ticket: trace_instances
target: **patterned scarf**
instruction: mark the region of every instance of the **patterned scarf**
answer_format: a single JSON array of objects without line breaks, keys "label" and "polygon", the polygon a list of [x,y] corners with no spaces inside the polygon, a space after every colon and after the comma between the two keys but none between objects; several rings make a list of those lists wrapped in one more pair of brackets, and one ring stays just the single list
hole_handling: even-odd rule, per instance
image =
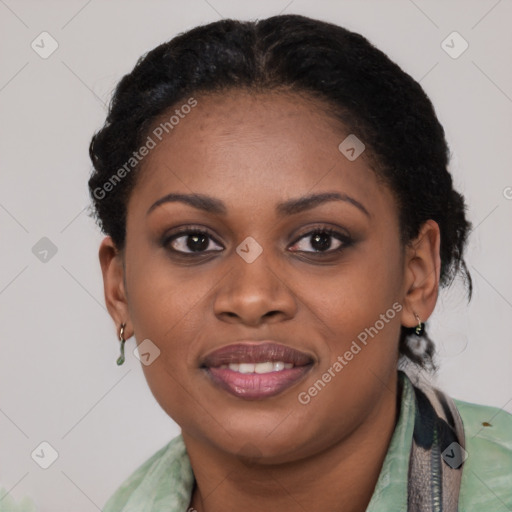
[{"label": "patterned scarf", "polygon": [[416,410],[413,438],[409,468],[408,489],[408,512],[457,512],[463,462],[466,458],[464,429],[460,415],[452,399],[437,389],[427,385],[422,385],[421,389],[413,385],[415,394]]}]

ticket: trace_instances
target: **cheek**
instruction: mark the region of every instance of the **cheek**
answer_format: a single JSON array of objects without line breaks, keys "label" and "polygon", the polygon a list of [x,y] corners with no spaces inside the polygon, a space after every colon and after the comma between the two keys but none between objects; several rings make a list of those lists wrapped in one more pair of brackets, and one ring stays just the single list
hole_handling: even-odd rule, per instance
[{"label": "cheek", "polygon": [[176,271],[159,251],[145,251],[132,252],[133,258],[127,260],[130,271],[127,277],[127,285],[129,293],[130,315],[138,344],[147,339],[154,343],[160,352],[154,363],[143,368],[149,383],[162,383],[170,393],[169,382],[162,381],[164,375],[172,382],[173,377],[180,381],[184,380],[184,375],[193,365],[191,354],[198,341],[198,335],[201,331],[201,326],[204,321],[204,316],[201,312],[202,304],[212,286],[211,279],[201,278],[191,278],[192,273],[190,269],[183,271]]},{"label": "cheek", "polygon": [[401,300],[401,289],[403,277],[399,247],[389,244],[377,244],[373,243],[367,244],[351,257],[350,261],[334,270],[331,275],[318,282],[315,287],[308,291],[302,292],[317,304],[317,310],[322,313],[322,318],[327,324],[336,326],[336,332],[342,332],[354,334],[354,329],[363,329],[378,320],[380,315],[385,313],[396,302]]},{"label": "cheek", "polygon": [[187,321],[186,317],[194,308],[205,292],[207,283],[202,283],[200,279],[191,278],[194,272],[189,268],[181,269],[172,265],[163,248],[156,247],[148,243],[138,246],[127,247],[127,284],[131,309],[130,313],[132,317],[137,337],[148,337],[152,335],[163,343],[173,335],[173,331],[183,326]]},{"label": "cheek", "polygon": [[[326,306],[318,309],[322,316],[320,324],[328,326],[323,355],[315,375],[300,389],[310,401],[308,416],[318,418],[319,423],[334,427],[325,429],[325,436],[336,435],[336,428],[353,429],[353,422],[369,413],[379,402],[396,368],[400,327],[400,312],[402,308],[400,301],[401,265],[398,252],[394,253],[392,248],[388,248],[389,260],[379,253],[370,252],[330,281],[328,285],[328,291],[318,292],[318,302]],[[335,408],[328,404],[339,404]]]},{"label": "cheek", "polygon": [[399,245],[381,243],[367,248],[345,267],[340,269],[334,277],[319,288],[316,294],[319,306],[317,310],[323,325],[329,327],[325,339],[325,350],[319,373],[327,372],[338,361],[334,372],[337,377],[331,388],[332,396],[342,392],[345,385],[355,385],[352,396],[372,394],[371,384],[377,377],[387,383],[391,371],[395,370],[400,330],[400,312],[402,308],[400,292],[403,277],[402,272]]},{"label": "cheek", "polygon": [[194,349],[199,340],[198,336],[204,316],[199,314],[200,300],[203,294],[197,287],[189,286],[177,287],[171,278],[162,277],[157,267],[153,267],[144,277],[136,289],[136,295],[133,299],[133,308],[136,313],[132,320],[138,345],[148,339],[157,346],[158,355],[149,365],[141,364],[148,385],[155,399],[166,413],[181,426],[192,417],[200,416],[201,410],[195,411],[196,401],[190,398],[194,395],[193,379],[198,370],[192,366]]}]

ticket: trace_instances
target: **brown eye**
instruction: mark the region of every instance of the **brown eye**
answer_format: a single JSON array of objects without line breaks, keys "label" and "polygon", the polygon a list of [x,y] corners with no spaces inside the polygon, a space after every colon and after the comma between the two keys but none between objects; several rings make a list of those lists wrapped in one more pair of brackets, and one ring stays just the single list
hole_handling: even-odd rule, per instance
[{"label": "brown eye", "polygon": [[200,229],[191,229],[185,228],[178,233],[166,238],[162,245],[167,247],[171,247],[171,250],[178,253],[187,254],[191,254],[195,253],[200,254],[208,250],[212,250],[211,248],[213,239],[207,231]]},{"label": "brown eye", "polygon": [[[348,236],[330,228],[320,228],[301,236],[299,240],[305,240],[307,241],[301,245],[306,248],[292,249],[301,252],[326,253],[335,252],[351,244],[351,240]],[[298,247],[300,242],[296,242],[293,247]],[[314,250],[307,250],[308,245]]]}]

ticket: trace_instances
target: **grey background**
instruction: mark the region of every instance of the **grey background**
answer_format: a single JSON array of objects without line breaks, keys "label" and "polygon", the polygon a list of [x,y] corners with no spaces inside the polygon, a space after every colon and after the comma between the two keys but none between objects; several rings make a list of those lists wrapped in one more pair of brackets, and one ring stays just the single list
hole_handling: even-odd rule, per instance
[{"label": "grey background", "polygon": [[[103,236],[87,213],[90,164],[87,151],[92,133],[102,125],[112,88],[144,52],[193,26],[227,17],[254,19],[285,12],[303,14],[339,24],[364,35],[420,82],[433,102],[453,153],[451,168],[458,189],[466,196],[473,226],[466,258],[474,279],[474,298],[468,307],[460,284],[442,293],[430,324],[439,351],[441,368],[434,381],[452,396],[468,401],[492,405],[512,412],[512,273],[510,269],[512,201],[511,148],[512,62],[512,5],[509,0],[475,1],[244,1],[213,0],[165,1],[42,1],[0,0],[0,248],[0,482],[16,500],[30,494],[41,511],[94,511],[100,509],[116,488],[133,470],[180,431],[160,408],[148,389],[139,362],[133,355],[134,339],[128,340],[126,365],[117,367],[118,345],[115,327],[105,308],[97,249]],[[51,444],[59,458],[47,469],[42,469],[30,456],[43,440]],[[60,46],[45,60],[30,47],[43,30],[49,32]],[[455,30],[470,44],[467,50],[455,60],[440,45]],[[44,262],[42,249],[50,248]]]}]

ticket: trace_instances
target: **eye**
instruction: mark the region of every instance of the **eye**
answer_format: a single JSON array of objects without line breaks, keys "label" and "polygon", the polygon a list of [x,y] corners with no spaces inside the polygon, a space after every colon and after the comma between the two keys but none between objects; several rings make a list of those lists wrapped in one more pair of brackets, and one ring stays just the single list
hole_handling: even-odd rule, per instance
[{"label": "eye", "polygon": [[[162,245],[173,252],[181,255],[206,254],[206,252],[217,252],[223,250],[223,247],[219,245],[208,231],[197,227],[185,226],[163,240]],[[320,227],[302,235],[294,244],[291,248],[292,251],[301,252],[306,252],[320,254],[324,253],[329,254],[338,252],[352,243],[351,238],[347,235],[328,227]],[[306,250],[309,243],[313,250]],[[212,245],[217,245],[218,249],[212,249]],[[335,240],[333,249],[333,239]],[[301,242],[304,239],[306,243]]]},{"label": "eye", "polygon": [[172,251],[183,254],[204,253],[210,248],[210,241],[214,241],[212,237],[205,229],[185,227],[178,232],[167,238],[163,241],[163,244],[166,248],[170,246]]},{"label": "eye", "polygon": [[[307,241],[302,247],[309,245],[314,249],[310,251],[303,248],[295,249],[291,249],[301,252],[326,253],[331,253],[336,252],[350,245],[351,241],[350,237],[331,228],[325,227],[323,228],[318,228],[305,234],[295,243],[293,247],[300,247],[300,241],[304,239]],[[335,238],[335,245],[334,250],[332,247],[333,243],[331,239]]]}]

